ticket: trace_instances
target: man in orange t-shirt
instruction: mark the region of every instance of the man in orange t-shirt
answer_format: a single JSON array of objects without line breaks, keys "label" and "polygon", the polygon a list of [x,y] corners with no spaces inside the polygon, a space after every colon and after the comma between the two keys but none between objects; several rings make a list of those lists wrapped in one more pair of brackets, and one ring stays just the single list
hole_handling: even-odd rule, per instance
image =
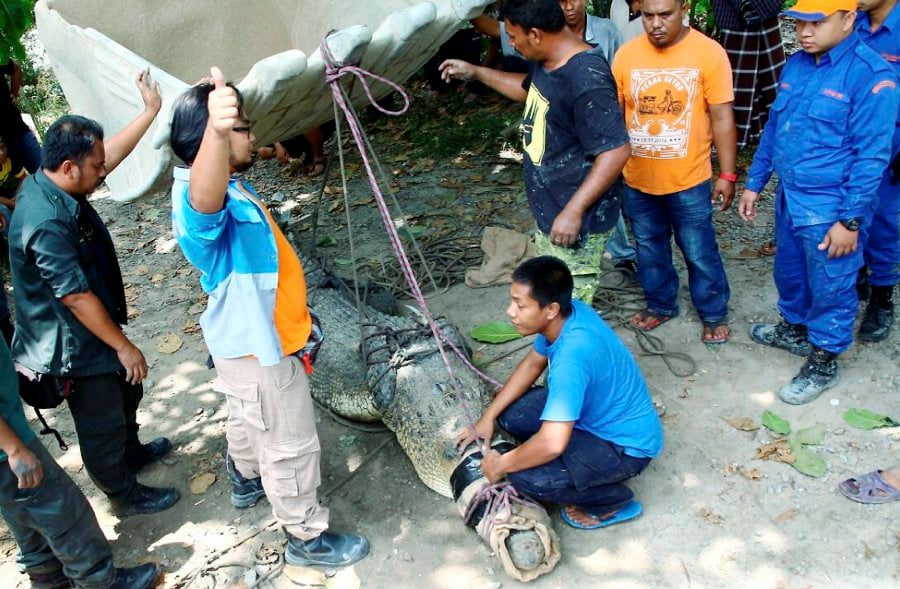
[{"label": "man in orange t-shirt", "polygon": [[712,225],[712,204],[710,199],[711,147],[714,142],[722,171],[713,186],[713,201],[721,203],[721,210],[728,210],[734,195],[736,178],[736,135],[733,112],[732,72],[726,52],[715,42],[682,23],[687,8],[677,0],[643,0],[642,17],[646,34],[627,42],[616,55],[612,68],[633,151],[623,171],[626,184],[624,202],[637,243],[638,275],[648,306],[632,318],[632,325],[648,332],[678,314],[678,276],[672,261],[671,237],[673,233],[687,264],[691,297],[703,323],[702,342],[723,344],[731,335],[726,321],[730,291]]}]

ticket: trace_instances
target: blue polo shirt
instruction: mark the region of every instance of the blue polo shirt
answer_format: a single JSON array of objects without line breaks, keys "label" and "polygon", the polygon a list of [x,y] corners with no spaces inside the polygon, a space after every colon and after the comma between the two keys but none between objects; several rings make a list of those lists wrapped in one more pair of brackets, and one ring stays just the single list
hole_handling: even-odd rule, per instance
[{"label": "blue polo shirt", "polygon": [[661,452],[663,444],[662,426],[654,407],[645,381],[630,351],[591,307],[577,300],[573,302],[573,312],[566,320],[559,337],[551,344],[544,335],[537,335],[533,345],[535,351],[549,360],[548,397],[541,417],[543,421],[575,421],[575,427],[619,446],[630,456],[654,458]]},{"label": "blue polo shirt", "polygon": [[789,214],[795,227],[831,223],[840,219],[865,216],[875,201],[877,188],[890,157],[896,117],[884,114],[897,112],[900,95],[896,89],[897,79],[891,67],[854,32],[849,37],[820,57],[818,65],[812,55],[800,51],[788,59],[779,82],[778,93],[748,175],[747,189],[760,192],[774,171],[779,176]]}]

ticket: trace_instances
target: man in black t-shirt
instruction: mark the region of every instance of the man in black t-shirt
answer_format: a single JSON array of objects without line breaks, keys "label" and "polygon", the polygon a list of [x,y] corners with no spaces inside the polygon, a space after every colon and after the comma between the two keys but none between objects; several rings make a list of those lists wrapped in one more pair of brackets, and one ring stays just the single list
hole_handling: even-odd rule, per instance
[{"label": "man in black t-shirt", "polygon": [[440,65],[445,79],[478,80],[511,99],[526,103],[523,123],[524,135],[523,142],[526,194],[538,228],[535,238],[538,253],[562,258],[573,271],[576,297],[590,304],[596,289],[596,277],[605,243],[614,229],[620,212],[621,188],[618,178],[630,153],[630,145],[618,105],[615,85],[607,61],[565,26],[564,14],[557,0],[506,0],[503,5],[506,31],[514,48],[533,64],[531,72],[524,74],[499,71],[449,59]]}]

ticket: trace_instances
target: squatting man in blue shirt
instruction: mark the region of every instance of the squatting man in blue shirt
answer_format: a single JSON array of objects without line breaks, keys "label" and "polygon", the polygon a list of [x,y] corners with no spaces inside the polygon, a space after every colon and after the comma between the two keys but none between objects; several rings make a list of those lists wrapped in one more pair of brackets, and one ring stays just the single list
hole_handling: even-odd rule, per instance
[{"label": "squatting man in blue shirt", "polygon": [[[536,335],[532,349],[520,363],[473,428],[481,439],[491,440],[496,423],[523,443],[505,454],[489,450],[480,464],[483,474],[492,483],[506,477],[518,491],[537,500],[561,504],[560,516],[567,524],[580,529],[594,529],[626,521],[640,515],[642,507],[624,481],[639,474],[662,450],[663,432],[643,377],[629,350],[591,307],[572,298],[573,278],[567,266],[556,257],[542,256],[526,261],[515,270],[510,291],[511,302],[506,312],[521,335]],[[458,447],[465,448],[476,439],[468,429],[457,434]],[[533,386],[544,371],[548,369],[547,386]]]},{"label": "squatting man in blue shirt", "polygon": [[851,345],[858,302],[855,279],[864,259],[858,241],[860,228],[871,215],[876,193],[889,160],[898,104],[896,78],[888,63],[862,41],[854,27],[856,0],[801,0],[785,14],[796,19],[797,36],[804,51],[794,54],[786,63],[769,119],[753,161],[738,209],[743,220],[754,220],[758,195],[774,171],[779,175],[775,207],[777,252],[772,270],[779,295],[778,307],[783,319],[779,324],[753,324],[749,333],[754,340],[808,358],[794,379],[780,389],[779,398],[790,404],[808,403],[839,382],[837,356]]}]

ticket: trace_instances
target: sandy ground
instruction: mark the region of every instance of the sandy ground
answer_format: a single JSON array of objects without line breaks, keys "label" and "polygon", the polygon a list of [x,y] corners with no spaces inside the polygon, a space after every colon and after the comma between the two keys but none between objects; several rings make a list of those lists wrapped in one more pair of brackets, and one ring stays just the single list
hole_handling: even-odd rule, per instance
[{"label": "sandy ground", "polygon": [[[655,332],[669,349],[690,354],[698,371],[691,377],[676,377],[659,358],[642,356],[632,333],[619,328],[618,333],[634,352],[663,412],[666,449],[631,485],[646,511],[639,520],[604,530],[580,531],[566,527],[552,511],[564,558],[554,571],[531,584],[535,588],[744,587],[900,587],[900,504],[869,506],[852,503],[836,492],[839,481],[896,462],[900,456],[900,428],[865,431],[851,428],[841,418],[846,408],[859,407],[900,417],[897,332],[880,345],[856,345],[842,357],[842,384],[805,407],[782,404],[773,392],[797,372],[801,359],[753,344],[746,331],[750,321],[777,320],[770,258],[759,257],[754,250],[765,240],[772,215],[770,198],[757,225],[747,227],[732,210],[715,216],[732,290],[731,310],[732,342],[722,346],[705,346],[699,342],[700,323],[682,286],[682,315]],[[121,566],[154,560],[166,571],[159,587],[173,587],[212,556],[255,533],[250,539],[213,562],[191,587],[249,587],[270,569],[266,559],[281,549],[282,533],[265,528],[272,518],[267,501],[243,512],[231,508],[222,463],[226,411],[222,398],[211,390],[212,372],[205,368],[206,350],[195,322],[204,304],[197,277],[172,239],[165,191],[126,206],[114,202],[101,191],[96,202],[117,243],[132,311],[128,333],[147,355],[151,369],[139,415],[144,439],[167,435],[176,448],[170,456],[139,475],[144,484],[177,486],[183,497],[172,509],[158,515],[116,519],[83,470],[69,413],[64,407],[47,413],[72,446],[62,454],[48,437],[44,441],[89,497]],[[366,433],[318,415],[323,451],[322,501],[332,509],[332,528],[362,532],[372,540],[370,557],[327,580],[332,587],[380,587],[490,588],[515,586],[478,537],[464,526],[451,502],[424,487],[390,433]],[[415,156],[382,125],[374,137],[393,175],[409,223],[431,223],[431,231],[446,230],[437,219],[469,229],[493,222],[525,231],[531,227],[522,199],[521,170],[515,160],[472,154],[444,161]],[[826,433],[822,444],[811,448],[829,464],[824,478],[809,478],[783,463],[756,459],[757,448],[775,438],[764,429],[740,432],[723,420],[732,417],[750,418],[758,426],[764,409],[773,410],[799,428],[823,423]],[[459,284],[430,300],[434,312],[445,314],[465,332],[486,321],[504,318],[506,286],[475,290]],[[266,196],[278,191],[301,204],[292,212],[301,240],[307,239],[316,181],[286,176],[271,162],[262,162],[250,179]],[[352,211],[363,258],[386,254],[383,233],[358,173],[351,184]],[[334,236],[335,261],[348,254],[338,180],[330,181],[318,237]],[[0,531],[0,586],[28,587],[15,570],[15,546],[4,527]],[[473,345],[478,359],[490,359],[523,344],[516,342],[502,346]],[[489,365],[489,373],[502,380],[524,351]],[[215,483],[196,495],[189,490],[192,477],[215,474]],[[275,588],[296,586],[283,575],[273,578]]]}]

